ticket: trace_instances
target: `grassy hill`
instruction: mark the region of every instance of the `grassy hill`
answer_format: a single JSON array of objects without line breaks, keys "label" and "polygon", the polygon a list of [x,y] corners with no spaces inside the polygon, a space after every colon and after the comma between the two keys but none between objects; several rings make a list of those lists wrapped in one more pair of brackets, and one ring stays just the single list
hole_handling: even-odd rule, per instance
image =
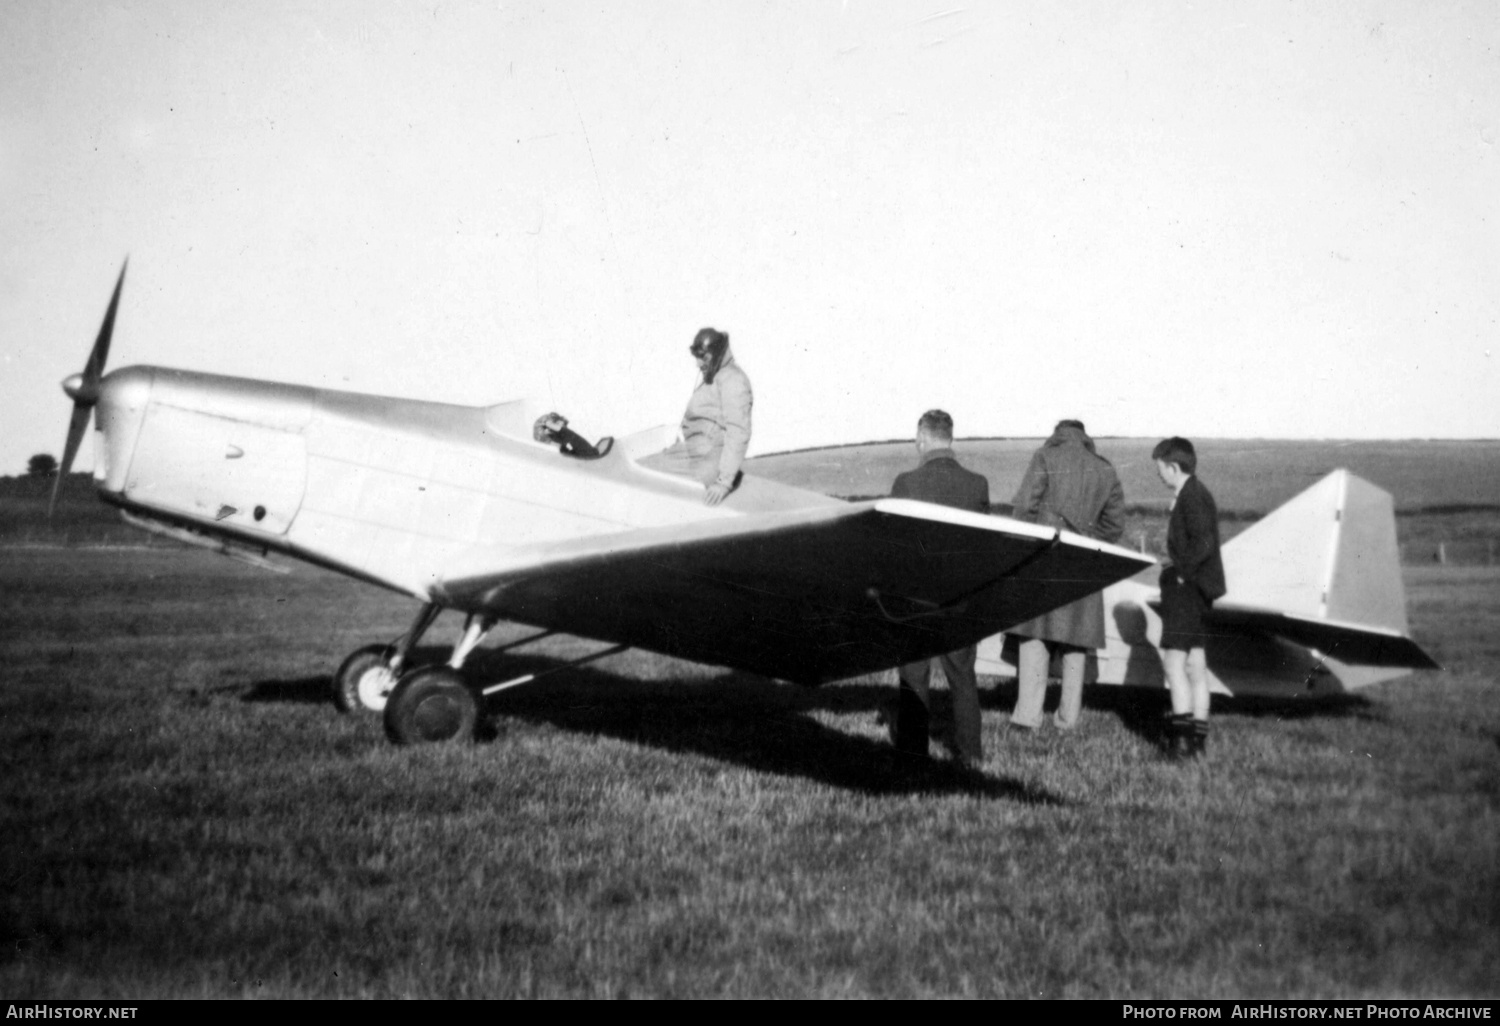
[{"label": "grassy hill", "polygon": [[[1340,441],[1196,439],[1201,476],[1218,499],[1226,539],[1335,469],[1346,468],[1390,492],[1394,498],[1404,562],[1490,564],[1500,557],[1500,441]],[[848,498],[886,495],[895,475],[916,465],[913,442],[902,440],[765,455],[749,461],[750,471],[782,482]],[[1123,545],[1159,552],[1170,495],[1157,478],[1150,453],[1157,439],[1097,438],[1098,451],[1119,471],[1129,512]],[[1041,438],[1024,439],[961,439],[954,446],[962,462],[989,478],[992,502],[1007,507]]]},{"label": "grassy hill", "polygon": [[97,500],[89,473],[72,473],[64,479],[54,514],[49,521],[47,510],[55,478],[0,477],[0,544],[144,544],[149,536],[122,523],[117,510]]},{"label": "grassy hill", "polygon": [[[1369,441],[1196,439],[1202,481],[1209,485],[1224,512],[1252,518],[1267,513],[1334,469],[1346,468],[1392,493],[1398,511],[1408,513],[1480,508],[1500,509],[1500,441]],[[848,497],[885,495],[895,475],[916,465],[913,442],[901,440],[764,455],[750,461],[753,472],[787,483]],[[1008,504],[1040,439],[962,439],[954,446],[962,462],[990,478],[992,502]],[[1116,466],[1129,505],[1166,510],[1170,496],[1158,480],[1150,453],[1157,439],[1097,438],[1098,452]]]},{"label": "grassy hill", "polygon": [[[1392,493],[1406,563],[1444,562],[1491,563],[1500,557],[1500,440],[1446,441],[1330,441],[1206,439],[1197,442],[1201,476],[1218,498],[1227,538],[1337,468],[1345,467]],[[123,524],[114,510],[96,500],[89,474],[72,474],[65,480],[54,519],[45,518],[52,479],[0,477],[0,544],[166,544]],[[886,495],[895,476],[917,463],[913,445],[904,439],[758,456],[748,462],[749,472],[796,486],[850,499]],[[1170,496],[1157,479],[1150,454],[1156,439],[1098,438],[1099,452],[1117,466],[1130,510],[1124,544],[1153,552],[1159,546]],[[993,503],[1008,504],[1040,439],[961,439],[955,447],[962,461],[989,478]]]}]

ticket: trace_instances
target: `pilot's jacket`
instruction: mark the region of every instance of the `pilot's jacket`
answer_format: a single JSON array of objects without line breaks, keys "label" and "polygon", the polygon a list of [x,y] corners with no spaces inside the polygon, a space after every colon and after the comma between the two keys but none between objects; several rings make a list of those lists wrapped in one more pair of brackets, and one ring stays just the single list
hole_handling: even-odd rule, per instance
[{"label": "pilot's jacket", "polygon": [[719,450],[717,464],[704,468],[702,478],[707,483],[717,483],[732,487],[743,463],[751,436],[753,395],[749,378],[735,363],[732,353],[727,352],[710,382],[700,381],[691,396],[681,423],[682,440],[693,460],[700,460]]},{"label": "pilot's jacket", "polygon": [[[1083,430],[1070,426],[1059,426],[1043,446],[1035,452],[1015,496],[1013,517],[1020,520],[1058,528],[1109,543],[1117,542],[1124,530],[1124,495],[1117,475],[1110,462],[1096,454],[1093,441]],[[1084,648],[1102,648],[1105,643],[1102,593],[1096,593],[1009,630],[1009,634],[1064,643]]]}]

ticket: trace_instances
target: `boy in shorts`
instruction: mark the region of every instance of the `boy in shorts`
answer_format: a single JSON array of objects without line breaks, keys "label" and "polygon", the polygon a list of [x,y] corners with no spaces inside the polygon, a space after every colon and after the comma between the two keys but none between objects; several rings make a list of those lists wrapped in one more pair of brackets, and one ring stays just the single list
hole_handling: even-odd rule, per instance
[{"label": "boy in shorts", "polygon": [[1207,636],[1205,618],[1213,602],[1227,592],[1220,550],[1217,507],[1209,490],[1196,478],[1196,455],[1191,442],[1178,436],[1162,440],[1151,453],[1161,480],[1174,491],[1167,541],[1168,559],[1161,572],[1162,656],[1173,708],[1166,751],[1171,758],[1192,758],[1203,755],[1206,747],[1210,699],[1205,647]]}]

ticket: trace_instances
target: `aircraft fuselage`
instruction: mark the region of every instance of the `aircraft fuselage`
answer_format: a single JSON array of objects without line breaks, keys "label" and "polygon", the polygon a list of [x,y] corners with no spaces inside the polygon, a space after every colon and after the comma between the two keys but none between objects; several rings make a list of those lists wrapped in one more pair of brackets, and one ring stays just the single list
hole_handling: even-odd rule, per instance
[{"label": "aircraft fuselage", "polygon": [[642,469],[630,458],[669,443],[671,433],[659,431],[628,439],[605,459],[583,463],[530,439],[532,412],[519,402],[484,408],[407,400],[137,365],[105,376],[97,407],[96,486],[104,499],[134,514],[260,549],[284,552],[426,600],[444,568],[456,555],[481,546],[495,553],[550,541],[741,515],[745,512],[833,504],[826,496],[759,481],[722,507],[706,507],[696,482]]}]

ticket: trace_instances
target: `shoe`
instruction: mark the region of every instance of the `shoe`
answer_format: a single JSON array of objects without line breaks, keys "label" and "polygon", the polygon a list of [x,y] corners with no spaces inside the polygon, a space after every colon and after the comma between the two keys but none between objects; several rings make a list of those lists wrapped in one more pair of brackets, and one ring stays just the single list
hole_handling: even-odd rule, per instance
[{"label": "shoe", "polygon": [[898,691],[891,727],[892,742],[897,749],[905,754],[928,758],[930,726],[930,715],[927,707],[912,689],[902,686]]},{"label": "shoe", "polygon": [[1187,735],[1185,757],[1191,759],[1203,757],[1206,753],[1206,740],[1208,733],[1208,721],[1193,720],[1191,733]]},{"label": "shoe", "polygon": [[943,738],[940,743],[948,758],[949,763],[958,767],[977,769],[983,762],[982,753],[977,755],[968,753],[951,738]]},{"label": "shoe", "polygon": [[1173,715],[1166,721],[1166,733],[1163,744],[1165,758],[1169,761],[1182,761],[1193,757],[1193,721],[1190,715]]}]

